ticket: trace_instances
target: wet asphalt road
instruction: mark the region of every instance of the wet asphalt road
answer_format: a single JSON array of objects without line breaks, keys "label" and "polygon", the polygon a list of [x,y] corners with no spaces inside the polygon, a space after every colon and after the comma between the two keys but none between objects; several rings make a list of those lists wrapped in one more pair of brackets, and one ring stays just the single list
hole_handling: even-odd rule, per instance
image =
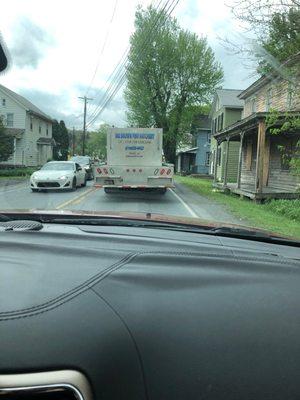
[{"label": "wet asphalt road", "polygon": [[197,217],[205,220],[232,223],[239,223],[242,222],[232,216],[221,206],[217,204],[213,204],[211,200],[194,193],[182,185],[176,184],[175,189],[168,189],[167,193],[163,195],[149,192],[124,192],[113,194],[108,194],[104,193],[103,189],[97,189],[93,187],[93,183],[91,180],[85,188],[78,188],[75,192],[63,191],[53,191],[34,193],[31,192],[28,182],[23,182],[16,185],[4,186],[0,186],[0,210],[13,209],[24,209],[28,210],[39,209],[43,210],[47,209],[56,210],[76,210],[99,211],[156,213],[167,215],[189,217]]}]

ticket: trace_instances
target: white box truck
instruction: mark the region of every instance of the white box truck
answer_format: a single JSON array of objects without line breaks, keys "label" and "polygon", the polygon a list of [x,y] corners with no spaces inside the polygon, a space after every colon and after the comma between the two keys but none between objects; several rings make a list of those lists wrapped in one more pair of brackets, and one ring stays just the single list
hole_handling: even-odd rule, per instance
[{"label": "white box truck", "polygon": [[173,187],[173,178],[174,168],[173,164],[163,163],[163,151],[162,147],[163,131],[159,128],[110,128],[107,134],[107,162],[94,166],[95,187],[104,187],[105,192],[109,193],[118,190],[138,189],[143,190],[154,190],[160,193],[165,193],[167,188]]}]

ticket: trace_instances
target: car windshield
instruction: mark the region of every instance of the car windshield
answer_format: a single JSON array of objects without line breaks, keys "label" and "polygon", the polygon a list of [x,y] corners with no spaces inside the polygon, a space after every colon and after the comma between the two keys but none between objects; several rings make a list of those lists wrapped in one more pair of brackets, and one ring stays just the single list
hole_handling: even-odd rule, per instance
[{"label": "car windshield", "polygon": [[[8,68],[0,61],[0,121],[0,211],[15,210],[63,210],[83,216],[90,212],[94,215],[112,214],[127,217],[179,221],[207,226],[236,227],[265,231],[269,235],[278,235],[300,239],[300,0],[169,0],[87,1],[70,3],[43,0],[43,7],[38,7],[35,0],[12,0],[5,3],[0,16],[0,41],[8,57]],[[64,180],[65,173],[55,181],[38,182],[36,171],[72,171],[73,167],[69,160],[81,166]]]},{"label": "car windshield", "polygon": [[73,171],[74,169],[74,165],[71,163],[57,162],[59,163],[48,163],[44,165],[41,169],[43,171]]},{"label": "car windshield", "polygon": [[88,164],[90,163],[90,159],[89,157],[79,156],[74,156],[76,157],[71,157],[71,161],[73,161],[80,164]]}]

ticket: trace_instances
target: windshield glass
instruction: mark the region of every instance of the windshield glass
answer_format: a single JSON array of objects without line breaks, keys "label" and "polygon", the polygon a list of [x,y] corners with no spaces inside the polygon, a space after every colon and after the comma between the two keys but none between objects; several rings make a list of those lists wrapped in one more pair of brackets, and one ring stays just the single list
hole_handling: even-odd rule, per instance
[{"label": "windshield glass", "polygon": [[[10,0],[0,14],[0,38],[9,56],[9,67],[0,74],[0,211],[15,210],[60,210],[85,213],[139,216],[197,223],[201,225],[239,226],[300,239],[300,9],[298,0],[275,1],[261,0],[161,0],[136,0],[103,2],[96,0],[72,3],[72,18],[69,2],[60,2],[57,9],[50,0],[43,0],[43,7],[37,7],[36,0]],[[73,165],[63,163],[71,160],[81,165],[68,182],[64,180],[39,182],[31,177],[37,171],[73,170]]]},{"label": "windshield glass", "polygon": [[70,171],[74,170],[74,166],[72,163],[68,163],[61,162],[57,163],[48,163],[44,165],[41,169],[43,171]]},{"label": "windshield glass", "polygon": [[71,161],[78,162],[76,163],[83,164],[88,164],[90,163],[90,159],[89,157],[79,156],[74,156],[76,157],[71,157]]}]

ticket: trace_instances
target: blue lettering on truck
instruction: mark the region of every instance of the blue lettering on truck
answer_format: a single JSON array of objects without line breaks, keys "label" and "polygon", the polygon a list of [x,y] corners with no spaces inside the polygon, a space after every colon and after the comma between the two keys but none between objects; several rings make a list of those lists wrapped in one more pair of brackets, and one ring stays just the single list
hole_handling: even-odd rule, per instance
[{"label": "blue lettering on truck", "polygon": [[127,150],[131,151],[142,150],[140,151],[144,150],[144,146],[127,146],[126,145],[125,150],[129,151]]},{"label": "blue lettering on truck", "polygon": [[144,139],[153,140],[155,136],[155,134],[153,133],[115,133],[115,138],[118,139]]}]

